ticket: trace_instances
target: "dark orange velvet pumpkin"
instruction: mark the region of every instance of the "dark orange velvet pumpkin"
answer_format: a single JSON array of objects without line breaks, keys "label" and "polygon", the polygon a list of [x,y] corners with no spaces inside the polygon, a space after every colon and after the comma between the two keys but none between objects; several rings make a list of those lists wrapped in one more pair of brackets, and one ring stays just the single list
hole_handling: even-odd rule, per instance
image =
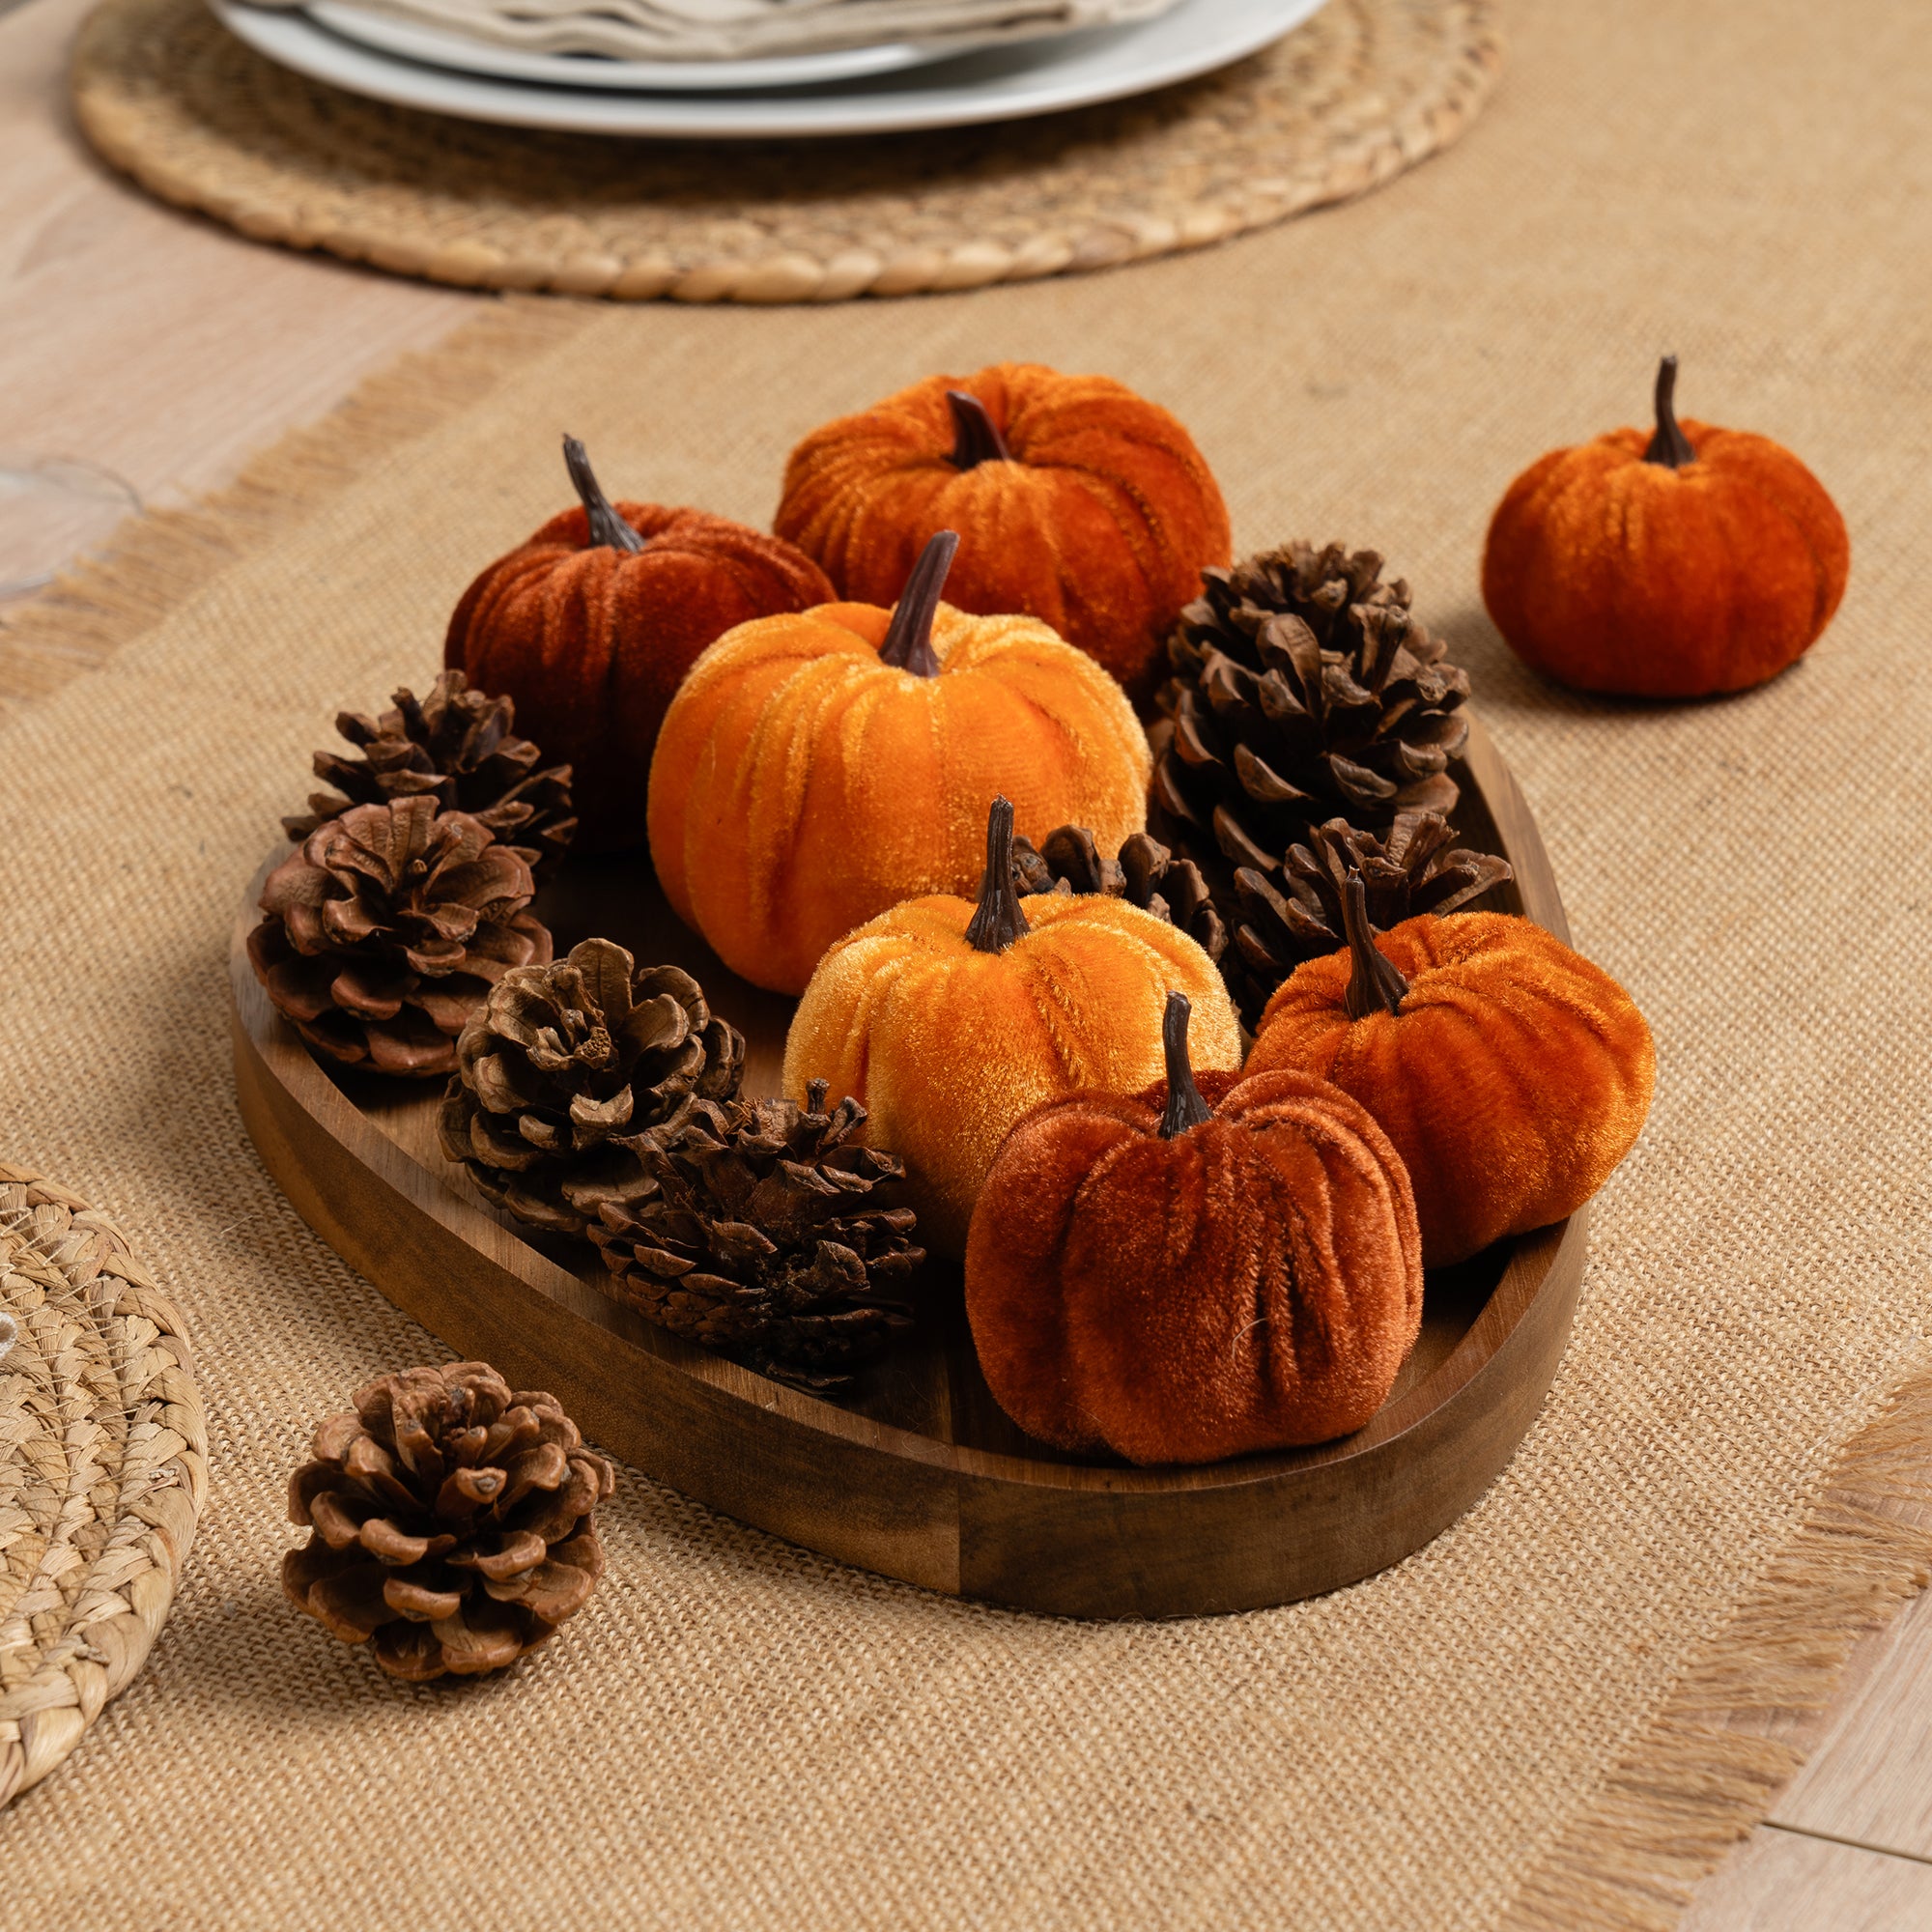
[{"label": "dark orange velvet pumpkin", "polygon": [[1019,1122],[995,1157],[972,1222],[966,1258],[966,1304],[980,1366],[1000,1406],[1027,1433],[1070,1450],[1111,1450],[1138,1463],[1196,1463],[1332,1438],[1363,1427],[1383,1404],[1418,1332],[1424,1290],[1420,1244],[1408,1180],[1389,1141],[1363,1108],[1329,1084],[1297,1072],[1191,1075],[1186,1054],[1187,999],[1174,992],[1165,1004],[1166,1082],[1137,1096],[1085,1093],[1048,1103]]},{"label": "dark orange velvet pumpkin", "polygon": [[1591,1198],[1633,1146],[1647,1115],[1655,1083],[1655,1048],[1642,1015],[1617,981],[1545,930],[1520,916],[1475,912],[1413,917],[1376,936],[1368,923],[1362,880],[1355,873],[1344,889],[1349,949],[1304,964],[1278,989],[1264,1011],[1247,1071],[1292,1068],[1325,1078],[1356,1097],[1378,1121],[1408,1168],[1429,1265],[1460,1262],[1500,1238],[1562,1220]]},{"label": "dark orange velvet pumpkin", "polygon": [[1782,671],[1815,641],[1839,605],[1849,571],[1849,542],[1842,517],[1819,481],[1796,456],[1765,437],[1674,418],[1675,356],[1663,358],[1657,382],[1655,433],[1626,428],[1543,457],[1512,483],[1492,521],[1483,564],[1483,594],[1492,619],[1519,656],[1552,678],[1586,691],[1666,699],[1747,690]]},{"label": "dark orange velvet pumpkin", "polygon": [[947,594],[959,609],[981,615],[1022,613],[1037,617],[1104,665],[1141,703],[1165,668],[1164,642],[1182,607],[1201,592],[1201,570],[1231,560],[1230,520],[1218,486],[1187,432],[1172,414],[1107,377],[1065,375],[1039,365],[1006,363],[966,378],[936,376],[810,434],[791,456],[774,528],[821,562],[846,598],[885,606],[897,594],[926,541],[942,527],[959,531],[963,549]]},{"label": "dark orange velvet pumpkin", "polygon": [[566,437],[564,454],[582,505],[559,514],[475,578],[459,602],[445,637],[444,661],[487,692],[514,698],[520,730],[574,769],[579,850],[613,849],[643,842],[648,767],[666,711],[687,668],[714,639],[743,622],[826,604],[835,594],[821,570],[793,547],[742,525],[693,509],[606,499],[580,442]]}]

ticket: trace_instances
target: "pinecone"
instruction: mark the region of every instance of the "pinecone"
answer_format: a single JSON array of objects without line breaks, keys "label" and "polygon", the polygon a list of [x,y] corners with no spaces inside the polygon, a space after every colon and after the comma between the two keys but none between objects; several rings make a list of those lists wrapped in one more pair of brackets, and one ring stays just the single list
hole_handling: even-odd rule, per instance
[{"label": "pinecone", "polygon": [[1252,1025],[1274,989],[1305,959],[1339,951],[1346,942],[1342,895],[1350,873],[1362,878],[1370,924],[1378,932],[1422,913],[1447,915],[1514,876],[1507,860],[1455,845],[1456,832],[1436,811],[1407,810],[1398,813],[1384,839],[1335,817],[1313,832],[1310,845],[1293,844],[1273,878],[1254,867],[1237,867],[1233,882],[1239,908],[1233,947],[1223,962],[1225,976]]},{"label": "pinecone", "polygon": [[314,753],[313,772],[339,791],[310,794],[310,815],[283,819],[286,835],[298,841],[355,806],[414,796],[432,796],[441,810],[462,810],[479,819],[498,839],[532,847],[532,866],[566,851],[576,829],[568,763],[536,770],[542,756],[536,745],[513,734],[514,700],[469,688],[461,669],[441,672],[421,701],[406,687],[392,693],[392,709],[376,718],[344,710],[336,718],[337,732],[365,754],[357,760],[326,751]]},{"label": "pinecone", "polygon": [[1407,583],[1383,584],[1378,554],[1294,544],[1204,575],[1207,594],[1186,608],[1168,648],[1175,672],[1156,700],[1163,715],[1150,734],[1155,751],[1154,798],[1218,889],[1209,855],[1230,865],[1270,867],[1312,823],[1339,812],[1352,824],[1382,827],[1403,808],[1453,811],[1460,790],[1446,769],[1466,742],[1466,673],[1441,662],[1445,647],[1410,614]]},{"label": "pinecone", "polygon": [[594,937],[578,945],[563,961],[506,972],[472,1014],[457,1045],[457,1070],[444,1095],[439,1125],[444,1153],[464,1165],[479,1188],[520,1219],[559,1234],[583,1236],[603,1200],[634,1201],[654,1189],[626,1137],[672,1121],[693,1096],[723,1101],[737,1094],[745,1052],[743,1036],[710,1011],[698,982],[673,966],[637,970],[631,953],[609,940]]},{"label": "pinecone", "polygon": [[250,960],[270,1000],[316,1050],[348,1065],[367,1063],[378,1071],[422,1077],[448,1073],[455,1065],[455,1038],[491,985],[509,969],[551,959],[550,932],[526,910],[533,892],[529,851],[497,843],[482,822],[462,812],[440,813],[431,796],[356,807],[322,824],[268,878],[260,903],[266,918],[248,936]]},{"label": "pinecone", "polygon": [[593,1511],[615,1488],[612,1464],[582,1446],[578,1430],[548,1393],[516,1391],[488,1364],[468,1362],[384,1377],[356,1392],[355,1410],[330,1417],[312,1437],[312,1458],[293,1471],[289,1488],[290,1520],[314,1530],[307,1546],[284,1555],[281,1580],[290,1601],[348,1643],[373,1641],[376,1661],[387,1675],[412,1682],[498,1670],[543,1641],[588,1599],[605,1566]]},{"label": "pinecone", "polygon": [[1025,895],[1065,893],[1121,897],[1195,937],[1212,961],[1220,962],[1228,942],[1227,928],[1209,896],[1199,867],[1191,860],[1179,859],[1146,833],[1131,835],[1113,860],[1103,857],[1090,829],[1066,824],[1048,835],[1041,849],[1021,836],[1013,838],[1014,874],[1018,890]]},{"label": "pinecone", "polygon": [[631,1141],[655,1187],[635,1202],[606,1201],[590,1232],[620,1293],[652,1321],[705,1347],[727,1351],[768,1376],[818,1393],[841,1385],[911,1325],[908,1303],[893,1291],[921,1265],[924,1252],[913,1243],[914,1212],[871,1198],[875,1186],[904,1178],[899,1159],[855,1143],[867,1112],[849,1096],[826,1113],[827,1083],[814,1081],[803,1110],[788,1100],[695,1101],[679,1119]]}]

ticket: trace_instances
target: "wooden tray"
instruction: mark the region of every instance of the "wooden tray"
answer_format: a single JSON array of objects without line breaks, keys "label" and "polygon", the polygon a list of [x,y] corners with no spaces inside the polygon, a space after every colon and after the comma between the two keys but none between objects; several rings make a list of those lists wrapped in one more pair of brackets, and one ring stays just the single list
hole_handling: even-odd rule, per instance
[{"label": "wooden tray", "polygon": [[[1276,1605],[1352,1582],[1407,1555],[1459,1518],[1505,1464],[1539,1407],[1566,1344],[1586,1253],[1583,1214],[1429,1277],[1421,1337],[1388,1402],[1368,1428],[1338,1443],[1194,1468],[1148,1469],[1072,1460],[1021,1435],[997,1408],[977,1368],[954,1268],[933,1264],[914,1345],[873,1372],[851,1400],[815,1400],[663,1333],[602,1291],[598,1257],[528,1238],[440,1154],[434,1125],[439,1090],[325,1071],[270,1005],[251,973],[243,945],[262,883],[258,876],[238,923],[231,958],[236,1071],[242,1113],[265,1163],[305,1219],[356,1269],[462,1355],[492,1360],[515,1382],[553,1389],[593,1440],[701,1502],[838,1559],[938,1590],[1044,1611],[1093,1617],[1169,1617]],[[537,901],[562,951],[594,931],[693,973],[748,1040],[747,1091],[776,1092],[790,1003],[737,981],[667,909],[644,859],[572,861]],[[1472,726],[1461,829],[1509,857],[1517,877],[1495,899],[1568,937],[1555,881],[1525,804],[1478,722]]]}]

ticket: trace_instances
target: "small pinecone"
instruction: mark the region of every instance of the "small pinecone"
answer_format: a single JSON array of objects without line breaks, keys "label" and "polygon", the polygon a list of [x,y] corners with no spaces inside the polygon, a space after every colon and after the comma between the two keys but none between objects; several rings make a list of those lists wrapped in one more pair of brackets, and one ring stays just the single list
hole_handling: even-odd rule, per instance
[{"label": "small pinecone", "polygon": [[265,917],[248,937],[250,960],[270,1000],[315,1049],[339,1062],[416,1077],[446,1074],[455,1066],[455,1038],[493,983],[511,969],[551,959],[550,931],[526,910],[534,891],[528,850],[497,843],[480,820],[460,812],[440,813],[432,797],[357,807],[322,824],[268,876],[260,904]]},{"label": "small pinecone", "polygon": [[356,1392],[354,1409],[325,1421],[288,1486],[290,1520],[313,1528],[310,1542],[282,1560],[283,1590],[294,1604],[346,1642],[373,1641],[376,1660],[385,1674],[411,1682],[499,1670],[544,1640],[588,1599],[605,1566],[593,1511],[615,1488],[612,1464],[582,1446],[578,1430],[548,1393],[512,1390],[495,1369],[468,1362],[386,1376]]},{"label": "small pinecone", "polygon": [[1206,595],[1186,608],[1168,648],[1175,673],[1157,696],[1162,717],[1150,734],[1155,756],[1153,798],[1219,888],[1209,854],[1232,866],[1270,866],[1310,824],[1338,812],[1354,824],[1386,826],[1400,809],[1453,810],[1460,789],[1446,769],[1466,742],[1467,674],[1441,661],[1445,647],[1411,615],[1406,582],[1381,583],[1379,554],[1296,543],[1226,569],[1205,571]]},{"label": "small pinecone", "polygon": [[1040,849],[1017,835],[1013,841],[1015,881],[1025,895],[1064,893],[1118,896],[1190,934],[1213,961],[1219,962],[1228,945],[1227,929],[1194,861],[1179,858],[1146,833],[1132,834],[1121,847],[1116,860],[1103,857],[1090,829],[1066,824],[1049,834]]},{"label": "small pinecone", "polygon": [[1439,812],[1408,810],[1397,815],[1384,839],[1334,818],[1312,832],[1310,845],[1292,845],[1275,881],[1256,868],[1238,867],[1233,878],[1240,909],[1229,958],[1223,962],[1240,1004],[1257,1017],[1269,995],[1303,960],[1338,951],[1346,942],[1341,895],[1350,873],[1360,873],[1371,925],[1379,932],[1421,913],[1447,915],[1514,876],[1507,860],[1455,845],[1456,831]]},{"label": "small pinecone", "polygon": [[711,1012],[698,982],[673,966],[637,970],[631,953],[609,940],[593,938],[577,946],[563,961],[505,973],[472,1015],[457,1045],[457,1070],[444,1095],[439,1125],[444,1153],[464,1165],[479,1188],[522,1220],[559,1234],[583,1236],[603,1201],[634,1201],[653,1188],[626,1137],[670,1122],[692,1098],[728,1100],[738,1093],[746,1045],[740,1033]]},{"label": "small pinecone", "polygon": [[314,753],[314,775],[339,790],[310,794],[310,814],[282,820],[289,838],[300,840],[355,806],[412,796],[432,796],[441,810],[462,810],[479,819],[499,839],[532,848],[532,865],[566,851],[576,830],[568,763],[538,770],[541,754],[536,745],[513,734],[514,702],[469,687],[462,670],[440,672],[424,700],[404,687],[392,694],[393,708],[375,718],[344,710],[335,720],[338,734],[365,754],[358,760],[327,751]]},{"label": "small pinecone", "polygon": [[654,1184],[653,1194],[635,1202],[606,1202],[590,1231],[620,1293],[654,1321],[705,1347],[729,1352],[769,1377],[816,1392],[840,1386],[911,1326],[908,1303],[895,1290],[923,1262],[912,1210],[871,1199],[875,1186],[904,1178],[899,1159],[855,1143],[867,1112],[849,1096],[826,1113],[827,1083],[814,1081],[804,1109],[787,1100],[696,1101],[676,1122],[631,1141]]}]

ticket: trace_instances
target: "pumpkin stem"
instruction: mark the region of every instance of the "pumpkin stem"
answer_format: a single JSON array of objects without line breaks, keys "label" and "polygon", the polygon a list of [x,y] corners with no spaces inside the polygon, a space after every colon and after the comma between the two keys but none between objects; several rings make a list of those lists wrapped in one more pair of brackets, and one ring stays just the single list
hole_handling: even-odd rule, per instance
[{"label": "pumpkin stem", "polygon": [[1160,1138],[1172,1139],[1207,1122],[1211,1114],[1195,1082],[1186,1048],[1192,1006],[1185,994],[1172,990],[1167,997],[1163,1020],[1163,1041],[1168,1094],[1159,1128]]},{"label": "pumpkin stem", "polygon": [[1656,431],[1644,453],[1644,461],[1676,469],[1695,462],[1695,452],[1681,429],[1674,414],[1674,389],[1678,367],[1677,356],[1670,355],[1662,358],[1656,382],[1655,394]]},{"label": "pumpkin stem", "polygon": [[573,483],[586,512],[589,529],[589,548],[607,547],[632,554],[645,548],[644,538],[624,520],[604,493],[592,469],[585,447],[582,441],[566,434],[563,439],[564,458]]},{"label": "pumpkin stem", "polygon": [[1001,953],[1032,930],[1021,909],[1013,869],[1013,807],[1007,798],[998,795],[990,807],[987,837],[987,860],[977,909],[965,934],[968,942],[977,952]]},{"label": "pumpkin stem", "polygon": [[978,397],[965,390],[947,390],[947,397],[955,427],[955,442],[949,461],[960,470],[969,470],[985,462],[1012,460],[1007,443],[983,404]]},{"label": "pumpkin stem", "polygon": [[1343,887],[1343,909],[1346,936],[1353,966],[1344,1001],[1350,1020],[1359,1020],[1378,1010],[1398,1013],[1409,982],[1375,944],[1374,929],[1367,915],[1365,887],[1359,870],[1351,870]]},{"label": "pumpkin stem", "polygon": [[931,631],[942,590],[960,539],[954,531],[940,530],[929,539],[909,575],[878,654],[881,662],[922,677],[938,675],[942,665],[931,644]]}]

